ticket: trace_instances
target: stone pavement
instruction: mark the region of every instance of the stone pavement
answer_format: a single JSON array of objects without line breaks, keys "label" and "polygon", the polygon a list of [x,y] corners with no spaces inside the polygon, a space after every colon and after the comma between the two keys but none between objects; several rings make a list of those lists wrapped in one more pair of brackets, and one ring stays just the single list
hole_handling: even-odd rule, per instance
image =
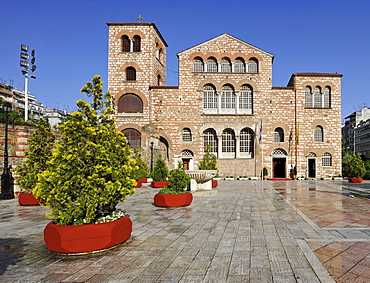
[{"label": "stone pavement", "polygon": [[220,181],[218,189],[208,192],[195,192],[193,203],[187,207],[166,209],[153,206],[153,196],[159,190],[148,187],[138,188],[136,194],[118,207],[130,215],[133,222],[133,233],[129,240],[116,248],[102,253],[79,256],[66,256],[50,252],[43,243],[43,229],[50,220],[44,216],[48,210],[42,207],[20,207],[16,200],[0,200],[0,282],[188,282],[370,282],[370,222],[369,215],[370,201],[359,196],[367,194],[366,187],[370,192],[370,181],[358,185],[351,185],[345,181]]}]

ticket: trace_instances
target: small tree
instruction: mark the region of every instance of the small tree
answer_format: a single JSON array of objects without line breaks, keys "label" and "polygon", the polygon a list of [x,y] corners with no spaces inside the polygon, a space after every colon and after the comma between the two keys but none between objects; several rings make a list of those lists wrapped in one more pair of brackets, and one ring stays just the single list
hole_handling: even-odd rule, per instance
[{"label": "small tree", "polygon": [[136,162],[136,166],[138,166],[138,169],[134,171],[133,172],[133,178],[137,181],[148,176],[149,172],[149,170],[146,163],[142,160],[141,155],[141,154],[135,147],[133,150],[133,158]]},{"label": "small tree", "polygon": [[[218,173],[218,171],[217,164],[217,158],[215,154],[211,153],[210,152],[211,148],[209,144],[206,147],[205,152],[202,159],[199,164],[199,169],[202,170],[217,170]],[[218,174],[217,172],[217,176]]]},{"label": "small tree", "polygon": [[52,131],[48,122],[42,118],[38,122],[37,128],[28,139],[27,141],[29,148],[29,150],[25,152],[25,156],[27,159],[23,164],[17,167],[17,173],[19,176],[18,182],[18,186],[23,189],[27,192],[31,192],[36,185],[37,181],[37,175],[43,172],[47,167],[47,161],[51,160],[54,145],[55,141],[55,136],[53,131]]},{"label": "small tree", "polygon": [[153,181],[166,181],[168,176],[169,171],[167,166],[165,162],[161,157],[161,155],[159,155],[159,156],[154,165],[154,166],[153,170],[151,174],[151,179],[152,177]]},{"label": "small tree", "polygon": [[92,81],[87,83],[80,91],[93,99],[92,105],[82,100],[77,101],[79,110],[73,113],[71,118],[59,127],[61,138],[52,159],[48,163],[48,168],[39,177],[39,181],[34,190],[35,197],[44,201],[44,205],[51,209],[50,217],[52,215],[55,224],[66,225],[88,223],[94,223],[102,216],[108,215],[113,213],[117,204],[121,201],[125,201],[125,197],[134,194],[135,181],[132,176],[132,171],[137,169],[135,162],[130,156],[131,152],[126,142],[126,136],[116,130],[114,121],[111,117],[114,112],[111,106],[111,96],[109,92],[103,94],[100,76],[95,76]]},{"label": "small tree", "polygon": [[354,154],[348,163],[347,168],[346,167],[347,172],[346,172],[348,177],[357,178],[361,178],[365,175],[366,171],[364,164],[359,153]]},{"label": "small tree", "polygon": [[182,162],[180,161],[178,164],[178,168],[171,170],[169,174],[169,185],[159,190],[158,194],[175,194],[188,193],[184,189],[189,185],[190,181],[190,177],[184,171]]}]

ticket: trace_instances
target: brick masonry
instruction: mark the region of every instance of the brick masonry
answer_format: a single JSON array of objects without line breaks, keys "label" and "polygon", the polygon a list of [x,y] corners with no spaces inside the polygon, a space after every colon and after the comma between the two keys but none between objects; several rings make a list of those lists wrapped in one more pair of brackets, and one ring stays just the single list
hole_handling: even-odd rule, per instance
[{"label": "brick masonry", "polygon": [[[237,146],[240,132],[244,128],[251,128],[255,134],[254,155],[250,158],[223,158],[218,155],[218,165],[221,176],[232,175],[237,176],[241,175],[254,176],[259,175],[262,167],[267,167],[270,177],[274,177],[276,169],[273,160],[277,157],[285,159],[285,176],[289,177],[289,165],[297,165],[297,176],[306,175],[311,170],[315,178],[341,175],[341,134],[340,130],[341,96],[341,75],[322,73],[294,73],[286,87],[272,87],[272,69],[273,55],[226,33],[187,49],[177,54],[179,62],[179,86],[166,86],[166,50],[167,44],[154,23],[109,23],[108,72],[108,87],[115,99],[116,105],[121,96],[127,93],[132,93],[140,97],[143,103],[143,113],[119,113],[116,108],[117,129],[121,131],[130,127],[141,133],[141,146],[144,158],[150,160],[150,143],[154,142],[154,153],[160,152],[167,161],[170,168],[174,168],[179,160],[190,157],[184,155],[184,151],[191,152],[190,169],[196,169],[204,153],[203,131],[210,128],[215,130],[221,147],[221,134],[226,129],[232,129],[235,133]],[[242,85],[247,84],[253,88],[253,114],[207,114],[203,109],[203,89],[206,84],[213,84],[219,94],[224,85],[229,84],[234,88],[237,96]],[[254,57],[258,62],[258,73],[245,72],[241,73],[231,72],[193,72],[193,66],[195,57],[201,57],[205,63],[209,57],[215,58],[219,64],[225,56],[232,62],[241,57],[245,62]],[[305,92],[307,85],[314,89],[317,85],[323,89],[328,85],[331,90],[331,104],[329,108],[305,108]],[[141,52],[122,52],[122,35],[127,35],[131,40],[136,35],[141,36]],[[125,71],[126,67],[135,67],[137,74],[136,81],[125,81]],[[324,142],[314,142],[313,133],[316,126],[321,126],[324,130]],[[273,131],[280,126],[284,131],[284,142],[278,143],[273,141]],[[190,128],[192,135],[192,142],[182,141],[182,128]],[[322,166],[322,157],[323,153],[330,153],[332,157],[332,166]],[[279,156],[271,156],[276,149],[283,149],[287,155]],[[262,120],[262,140],[260,129]],[[310,169],[308,159],[312,161]],[[161,54],[157,56],[160,48]]]}]

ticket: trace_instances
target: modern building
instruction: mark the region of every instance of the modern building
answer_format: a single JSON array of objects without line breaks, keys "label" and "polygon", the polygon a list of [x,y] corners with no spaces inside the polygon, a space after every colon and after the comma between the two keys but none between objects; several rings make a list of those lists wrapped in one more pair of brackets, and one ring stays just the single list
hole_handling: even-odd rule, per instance
[{"label": "modern building", "polygon": [[370,118],[361,121],[354,130],[355,148],[355,152],[357,152],[364,156],[368,159],[370,159]]},{"label": "modern building", "polygon": [[176,167],[179,161],[183,161],[186,168],[197,169],[208,144],[217,158],[220,176],[259,176],[263,167],[268,169],[269,177],[288,178],[291,169],[296,166],[298,176],[317,178],[341,175],[341,74],[333,73],[293,73],[285,87],[273,86],[272,69],[274,55],[229,34],[225,33],[177,53],[179,70],[179,86],[166,86],[166,49],[168,45],[154,23],[108,23],[109,31],[108,62],[108,87],[115,99],[115,105],[117,128],[126,135],[131,146],[141,148],[144,155],[149,161],[152,149],[155,154],[160,153],[167,162],[170,168]]},{"label": "modern building", "polygon": [[[348,148],[350,152],[354,152],[355,142],[355,136],[357,140],[357,136],[355,133],[355,128],[359,126],[361,122],[365,121],[369,119],[370,119],[370,109],[367,107],[363,107],[360,111],[356,111],[345,117],[345,121],[343,126],[342,129],[342,147],[344,148]],[[364,127],[361,128],[364,129]],[[357,153],[357,148],[356,151]]]},{"label": "modern building", "polygon": [[[55,109],[45,108],[43,104],[36,101],[36,97],[32,94],[28,94],[28,98],[29,118],[37,120],[41,117],[47,118],[50,124],[53,128],[60,123],[66,119],[69,114],[65,111]],[[25,92],[14,88],[8,85],[0,83],[0,97],[5,101],[10,102],[17,111],[23,112],[25,108]]]}]

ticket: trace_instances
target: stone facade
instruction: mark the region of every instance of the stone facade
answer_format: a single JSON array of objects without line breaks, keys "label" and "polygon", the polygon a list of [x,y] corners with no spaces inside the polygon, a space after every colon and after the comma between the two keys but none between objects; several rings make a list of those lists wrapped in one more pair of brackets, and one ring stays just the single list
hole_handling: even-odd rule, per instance
[{"label": "stone facade", "polygon": [[[174,168],[181,159],[189,169],[197,169],[207,144],[211,144],[211,151],[217,155],[220,176],[260,176],[262,167],[268,168],[268,177],[289,177],[290,169],[296,166],[298,176],[318,178],[341,175],[341,75],[324,73],[294,73],[285,87],[272,87],[272,71],[273,55],[226,33],[185,50],[177,54],[179,62],[179,86],[166,86],[166,43],[154,23],[109,23],[108,74],[108,88],[115,99],[117,128],[128,136],[130,144],[142,148],[143,156],[148,160],[158,153],[167,161],[170,168]],[[132,45],[136,45],[140,36],[140,49],[133,50]],[[129,69],[134,69],[135,77],[128,76]]]}]

